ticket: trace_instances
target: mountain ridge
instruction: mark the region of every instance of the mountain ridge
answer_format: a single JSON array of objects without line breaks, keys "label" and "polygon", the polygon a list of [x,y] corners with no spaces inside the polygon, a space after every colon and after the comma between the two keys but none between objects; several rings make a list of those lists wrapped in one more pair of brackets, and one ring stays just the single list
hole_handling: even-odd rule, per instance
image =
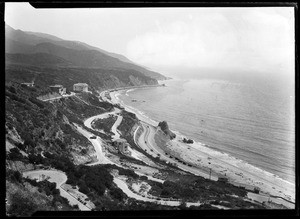
[{"label": "mountain ridge", "polygon": [[110,68],[108,69],[118,68],[131,69],[136,70],[147,76],[157,80],[165,80],[166,77],[156,72],[147,69],[134,63],[122,55],[111,53],[101,49],[79,41],[59,40],[52,40],[55,39],[61,39],[53,35],[34,32],[25,32],[21,30],[16,30],[5,23],[5,53],[22,53],[26,54],[35,53],[48,53],[57,56],[82,67],[86,67],[88,66],[93,67]]}]

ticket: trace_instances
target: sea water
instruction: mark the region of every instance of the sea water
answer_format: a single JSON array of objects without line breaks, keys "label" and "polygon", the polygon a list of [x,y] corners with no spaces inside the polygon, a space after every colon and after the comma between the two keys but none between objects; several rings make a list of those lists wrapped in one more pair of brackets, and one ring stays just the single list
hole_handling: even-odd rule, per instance
[{"label": "sea water", "polygon": [[125,104],[135,108],[143,113],[150,118],[156,121],[167,121],[171,130],[177,131],[182,134],[198,142],[204,143],[208,147],[226,153],[276,175],[290,182],[295,183],[295,122],[294,96],[290,93],[275,89],[250,85],[246,83],[240,83],[223,80],[204,79],[198,80],[176,80],[162,81],[167,86],[161,87],[155,87],[123,91],[119,97]]}]

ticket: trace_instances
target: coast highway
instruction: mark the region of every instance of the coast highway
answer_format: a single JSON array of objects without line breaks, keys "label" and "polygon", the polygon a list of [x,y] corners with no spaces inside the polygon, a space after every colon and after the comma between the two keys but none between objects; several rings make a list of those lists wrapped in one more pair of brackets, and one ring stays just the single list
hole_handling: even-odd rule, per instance
[{"label": "coast highway", "polygon": [[142,121],[141,120],[141,125],[144,131],[142,133],[139,137],[137,141],[138,145],[144,150],[146,149],[148,154],[152,155],[154,157],[160,157],[160,159],[164,160],[171,164],[174,164],[179,168],[185,171],[192,173],[192,174],[202,176],[202,177],[216,181],[218,180],[218,177],[213,174],[210,175],[209,173],[205,171],[195,167],[191,167],[183,164],[174,159],[173,159],[166,155],[164,151],[159,147],[156,144],[154,138],[156,131],[155,127]]},{"label": "coast highway", "polygon": [[[200,173],[200,170],[196,168],[192,168],[169,158],[165,154],[155,143],[150,143],[154,141],[154,135],[156,131],[154,126],[147,123],[147,119],[131,108],[128,108],[126,105],[122,104],[125,109],[133,113],[135,113],[140,120],[143,124],[139,126],[134,133],[134,138],[135,142],[138,146],[144,150],[146,149],[147,153],[155,157],[160,153],[160,158],[166,160],[167,162],[174,163],[181,169],[188,171],[194,174],[203,176],[205,178],[209,178],[208,171],[204,172],[203,169]],[[252,170],[247,171],[247,168],[239,168],[233,164],[226,160],[219,159],[211,154],[208,154],[203,151],[199,151],[199,148],[193,147],[191,144],[191,148],[196,149],[195,153],[201,153],[202,155],[206,155],[213,158],[219,162],[226,169],[230,168],[233,173],[232,179],[237,180],[235,173],[243,172],[248,174],[248,178],[254,179],[254,182],[265,184],[257,186],[260,187],[262,192],[269,194],[275,193],[277,195],[291,200],[294,202],[293,196],[295,188],[290,188],[290,186],[283,183],[275,177],[268,177],[268,179],[255,172],[250,171]],[[111,98],[111,103],[120,103],[113,93],[109,93]],[[137,129],[139,129],[143,127],[143,131],[137,139],[136,134],[138,133]],[[245,182],[246,178],[245,177],[239,179],[247,184],[250,182]],[[210,177],[214,180],[217,180],[217,175],[216,178]],[[277,192],[274,187],[275,186],[277,187]],[[251,182],[249,185],[254,185]],[[153,151],[152,153],[151,148]]]},{"label": "coast highway", "polygon": [[[128,187],[126,180],[122,180],[118,177],[114,176],[114,182],[127,196],[138,200],[158,203],[164,205],[174,206],[178,206],[181,204],[181,200],[159,200],[159,197],[155,197],[149,198],[142,195],[133,193]],[[76,126],[78,131],[88,139],[93,145],[97,153],[98,161],[94,163],[87,165],[107,164],[107,163],[114,164],[125,169],[130,169],[123,166],[118,163],[113,162],[106,157],[102,147],[103,141],[98,135],[96,139],[89,138],[94,135],[77,125]],[[106,117],[110,114],[114,114],[115,115],[121,111],[115,108],[114,111],[102,114],[88,118],[83,124],[87,127],[91,127],[92,129],[91,124],[94,119],[100,119]],[[117,133],[117,129],[123,118],[120,114],[119,119],[115,121],[114,125],[114,129],[112,129],[114,132],[114,138],[121,137]],[[157,179],[142,173],[136,170],[133,170],[136,174],[149,177],[147,179],[163,183],[165,180]],[[191,205],[198,206],[203,203],[197,202],[188,202],[186,205],[191,206]]]},{"label": "coast highway", "polygon": [[[181,169],[196,175],[199,175],[205,178],[209,178],[209,173],[198,168],[194,167],[190,167],[179,162],[173,158],[173,159],[166,155],[164,150],[159,147],[156,143],[154,138],[156,131],[155,127],[145,122],[141,122],[141,126],[144,130],[137,140],[138,144],[143,150],[146,149],[149,154],[155,157],[160,153],[160,158],[170,163],[174,163]],[[211,157],[217,160],[225,166],[229,167],[237,173],[243,171],[241,172],[247,173],[250,178],[259,180],[260,182],[264,182],[266,186],[270,187],[275,186],[282,191],[285,191],[285,186],[278,182],[274,180],[268,179],[246,169],[241,170],[241,169],[223,160],[218,159],[210,154],[211,155],[207,154],[207,156]],[[194,153],[205,153],[198,148],[192,147],[195,150]],[[219,177],[212,173],[211,179],[217,181]],[[238,185],[244,186],[245,185],[240,183],[234,182]],[[284,194],[276,194],[279,196],[287,196]],[[262,192],[266,189],[261,188]],[[271,194],[276,191],[272,190]]]}]

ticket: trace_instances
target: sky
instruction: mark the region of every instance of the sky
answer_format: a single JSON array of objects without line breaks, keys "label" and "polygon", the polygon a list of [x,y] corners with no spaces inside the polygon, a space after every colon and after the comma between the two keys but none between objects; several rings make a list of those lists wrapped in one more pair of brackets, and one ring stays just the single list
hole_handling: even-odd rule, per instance
[{"label": "sky", "polygon": [[290,7],[272,7],[210,8],[206,7],[202,8],[98,8],[76,9],[35,9],[28,3],[5,3],[5,22],[13,28],[28,31],[41,32],[51,34],[67,40],[74,40],[81,41],[108,51],[124,55],[134,62],[160,72],[170,74],[178,72],[189,71],[199,75],[203,69],[225,72],[258,72],[267,76],[276,75],[293,78],[295,66],[294,35],[294,9]]}]

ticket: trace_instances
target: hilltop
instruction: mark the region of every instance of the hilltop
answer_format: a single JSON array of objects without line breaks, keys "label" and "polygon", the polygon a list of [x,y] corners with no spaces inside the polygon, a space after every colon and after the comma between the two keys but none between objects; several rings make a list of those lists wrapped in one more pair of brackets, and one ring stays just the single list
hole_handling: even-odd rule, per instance
[{"label": "hilltop", "polygon": [[[16,30],[6,24],[5,27],[5,53],[10,55],[8,62],[11,63],[24,64],[36,66],[44,65],[48,66],[64,66],[80,68],[90,68],[113,69],[120,69],[124,71],[133,71],[138,72],[152,79],[159,80],[165,80],[166,77],[156,72],[149,70],[134,63],[124,56],[122,55],[109,52],[82,42],[74,41],[64,40],[52,35],[41,33],[31,32],[27,32],[20,30]],[[46,54],[53,59],[62,60],[59,62],[46,62],[47,59],[43,59],[43,62],[39,61],[35,63],[31,61],[33,55],[39,55],[43,53],[45,58]]]}]

